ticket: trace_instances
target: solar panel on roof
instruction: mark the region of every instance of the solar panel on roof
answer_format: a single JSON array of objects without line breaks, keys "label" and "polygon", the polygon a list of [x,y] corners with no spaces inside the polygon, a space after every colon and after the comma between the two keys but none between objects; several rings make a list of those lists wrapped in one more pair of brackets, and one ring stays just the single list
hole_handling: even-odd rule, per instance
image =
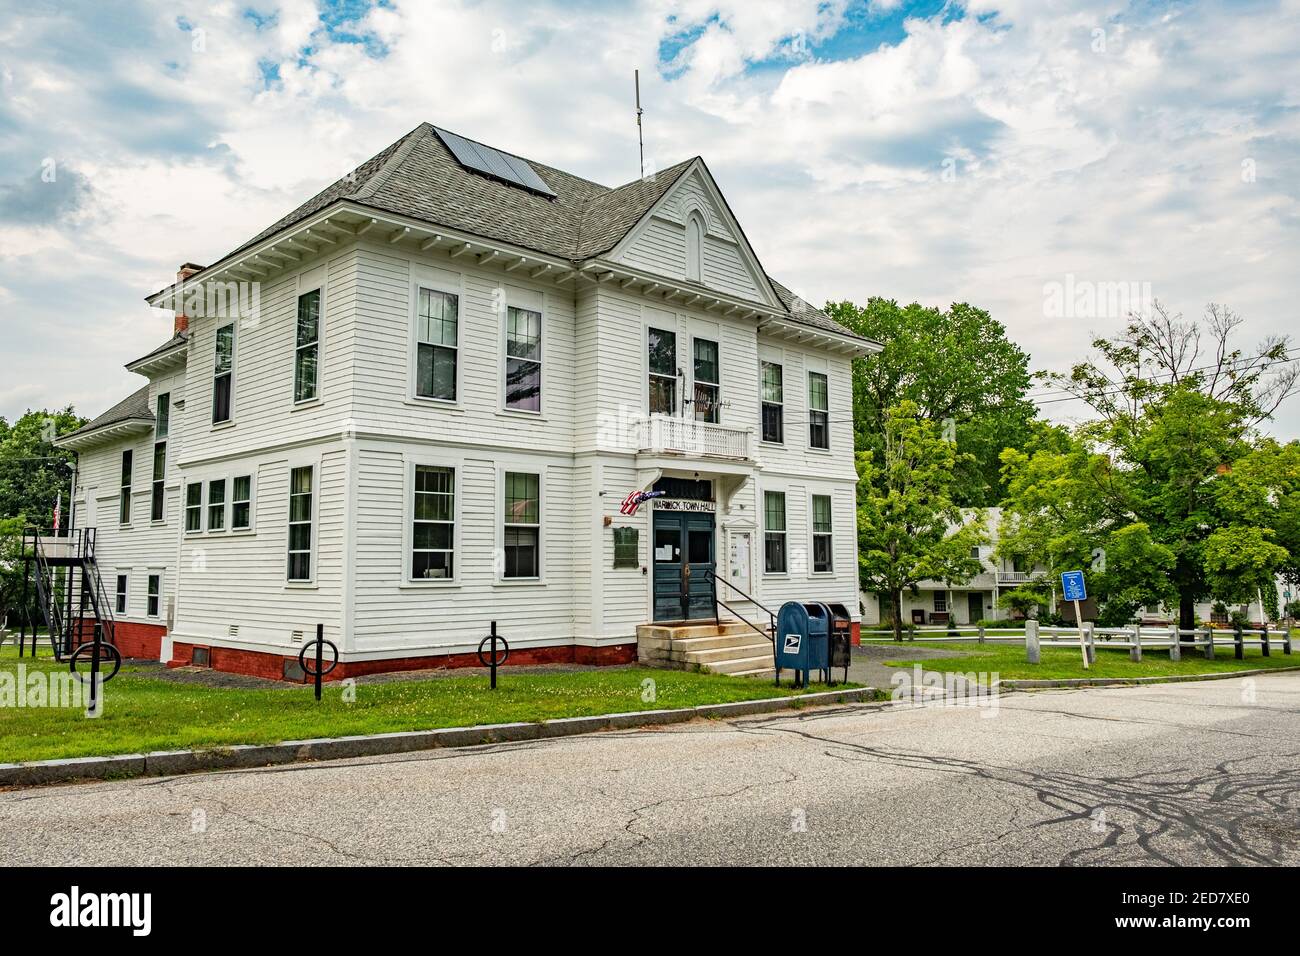
[{"label": "solar panel on roof", "polygon": [[499,151],[491,147],[471,141],[451,132],[435,127],[436,131],[446,147],[465,168],[549,197],[556,195],[526,161]]}]

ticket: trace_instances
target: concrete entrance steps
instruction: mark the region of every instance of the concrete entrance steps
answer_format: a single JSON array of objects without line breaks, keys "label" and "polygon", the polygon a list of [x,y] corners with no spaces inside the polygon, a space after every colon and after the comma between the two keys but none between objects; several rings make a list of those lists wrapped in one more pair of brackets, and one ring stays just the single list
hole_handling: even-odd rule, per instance
[{"label": "concrete entrance steps", "polygon": [[774,677],[771,642],[747,624],[725,621],[721,624],[643,625],[637,628],[639,662],[651,666],[743,676]]}]

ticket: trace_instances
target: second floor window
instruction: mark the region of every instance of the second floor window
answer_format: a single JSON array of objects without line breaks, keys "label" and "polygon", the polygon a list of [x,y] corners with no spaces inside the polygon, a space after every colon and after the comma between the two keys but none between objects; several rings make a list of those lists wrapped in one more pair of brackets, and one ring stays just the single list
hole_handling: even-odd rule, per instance
[{"label": "second floor window", "polygon": [[225,529],[225,500],[226,485],[225,478],[209,481],[208,488],[208,519],[207,530],[212,531],[219,531]]},{"label": "second floor window", "polygon": [[507,472],[505,476],[504,526],[504,578],[538,578],[540,574],[540,480],[539,474]]},{"label": "second floor window", "polygon": [[297,314],[294,389],[294,402],[304,402],[315,399],[318,393],[319,343],[321,289],[316,289],[299,296]]},{"label": "second floor window", "polygon": [[507,309],[505,406],[510,409],[537,412],[541,410],[542,367],[541,362],[542,314],[536,311],[513,307]]},{"label": "second floor window", "polygon": [[696,420],[714,423],[719,422],[720,382],[719,359],[719,348],[717,342],[704,339],[694,339],[694,416]]},{"label": "second floor window", "polygon": [[786,497],[784,492],[766,491],[764,495],[764,567],[766,573],[785,573],[787,569],[786,524]]},{"label": "second floor window", "polygon": [[153,467],[151,489],[151,521],[164,521],[165,513],[165,488],[166,454],[167,443],[163,441],[155,443],[154,448]]},{"label": "second floor window", "polygon": [[763,442],[782,443],[784,439],[783,424],[783,367],[779,364],[765,361],[761,363],[761,399],[762,403],[761,416],[761,438]]},{"label": "second floor window", "polygon": [[455,520],[455,468],[417,465],[415,470],[412,538],[411,576],[413,580],[450,579],[454,578]]},{"label": "second floor window", "polygon": [[195,482],[186,484],[185,497],[185,532],[198,532],[202,530],[202,482]]},{"label": "second floor window", "polygon": [[817,573],[831,573],[833,569],[832,498],[827,495],[812,495],[811,499],[812,509],[812,572]]},{"label": "second floor window", "polygon": [[231,525],[232,530],[246,530],[251,527],[251,476],[235,476],[232,485]]},{"label": "second floor window", "polygon": [[810,447],[820,449],[829,449],[829,407],[827,375],[823,373],[809,372],[808,377],[809,434]]},{"label": "second floor window", "polygon": [[234,350],[235,340],[235,325],[231,323],[217,329],[215,337],[215,352],[212,409],[212,423],[217,424],[230,421],[232,413]]},{"label": "second floor window", "polygon": [[119,522],[124,525],[131,521],[131,503],[133,454],[132,450],[123,450],[121,461],[121,473],[119,507]]},{"label": "second floor window", "polygon": [[670,331],[648,328],[649,414],[676,415],[676,334]]},{"label": "second floor window", "polygon": [[417,321],[416,394],[421,397],[455,402],[457,396],[458,332],[458,297],[454,294],[420,288]]}]

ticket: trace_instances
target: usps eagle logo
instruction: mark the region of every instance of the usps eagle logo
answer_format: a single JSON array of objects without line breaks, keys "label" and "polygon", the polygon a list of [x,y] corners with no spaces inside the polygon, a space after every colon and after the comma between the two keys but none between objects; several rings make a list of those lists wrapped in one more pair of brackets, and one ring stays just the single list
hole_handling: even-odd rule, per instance
[{"label": "usps eagle logo", "polygon": [[620,513],[627,516],[635,515],[640,504],[647,500],[664,496],[667,492],[659,491],[634,491],[624,498],[620,507]]}]

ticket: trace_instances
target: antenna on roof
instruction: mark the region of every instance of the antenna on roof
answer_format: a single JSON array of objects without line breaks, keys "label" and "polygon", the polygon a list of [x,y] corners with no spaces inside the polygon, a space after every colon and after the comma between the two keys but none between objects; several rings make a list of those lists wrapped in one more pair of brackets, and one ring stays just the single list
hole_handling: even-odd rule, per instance
[{"label": "antenna on roof", "polygon": [[639,87],[639,69],[634,71],[635,94],[636,100],[636,114],[638,130],[640,177],[644,178],[645,173],[644,166],[644,148],[642,128],[642,118],[643,110],[641,106]]}]

